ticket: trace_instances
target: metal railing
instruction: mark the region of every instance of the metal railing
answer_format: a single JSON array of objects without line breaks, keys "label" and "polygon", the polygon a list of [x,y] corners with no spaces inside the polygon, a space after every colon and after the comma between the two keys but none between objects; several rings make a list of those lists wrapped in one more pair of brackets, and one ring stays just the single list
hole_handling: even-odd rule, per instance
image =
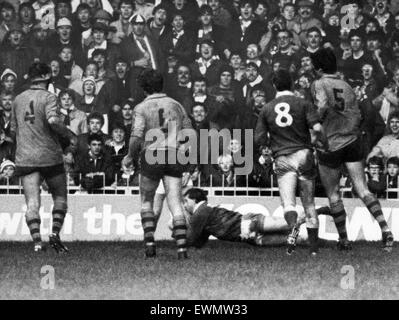
[{"label": "metal railing", "polygon": [[[276,178],[273,174],[270,178],[270,183],[266,186],[258,186],[254,187],[249,185],[249,177],[246,176],[245,181],[245,185],[237,185],[237,181],[235,177],[231,186],[227,186],[223,178],[221,185],[213,185],[213,176],[211,175],[209,180],[211,184],[207,185],[204,185],[199,178],[197,182],[192,184],[195,187],[200,187],[207,190],[209,196],[254,196],[279,197],[279,190],[276,182]],[[139,177],[136,185],[129,186],[130,178],[123,182],[123,186],[117,183],[111,186],[107,186],[91,190],[90,194],[97,195],[139,195],[139,188],[138,186],[140,177]],[[8,184],[0,185],[0,195],[19,195],[23,194],[23,187],[20,179],[17,185]],[[67,184],[68,194],[88,194],[89,192],[80,186]],[[385,192],[385,199],[399,199],[399,187],[395,188],[388,188]],[[343,198],[355,198],[356,196],[353,192],[352,187],[346,187],[341,184],[340,191]],[[48,193],[46,187],[42,185],[42,194]],[[115,177],[115,181],[121,182],[121,178]],[[103,175],[103,185],[105,185],[105,178]],[[68,175],[67,181],[72,181]]]}]

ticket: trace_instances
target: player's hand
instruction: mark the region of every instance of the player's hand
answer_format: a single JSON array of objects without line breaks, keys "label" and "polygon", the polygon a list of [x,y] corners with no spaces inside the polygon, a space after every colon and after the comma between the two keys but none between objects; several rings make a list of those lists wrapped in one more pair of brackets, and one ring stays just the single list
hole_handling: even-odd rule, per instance
[{"label": "player's hand", "polygon": [[148,65],[148,59],[144,58],[134,61],[134,66],[139,67],[146,68]]},{"label": "player's hand", "polygon": [[122,170],[125,172],[129,172],[133,170],[133,159],[128,155],[126,155],[123,159],[121,163],[122,167]]}]

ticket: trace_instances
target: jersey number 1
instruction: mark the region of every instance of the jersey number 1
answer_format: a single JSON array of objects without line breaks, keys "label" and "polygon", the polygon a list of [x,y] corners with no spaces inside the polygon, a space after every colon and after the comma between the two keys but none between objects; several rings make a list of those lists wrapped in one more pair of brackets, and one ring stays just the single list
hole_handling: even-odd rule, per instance
[{"label": "jersey number 1", "polygon": [[275,123],[280,127],[287,127],[291,126],[293,122],[293,118],[289,113],[290,109],[290,105],[287,103],[283,102],[277,104],[274,109],[277,114],[277,116],[275,120]]}]

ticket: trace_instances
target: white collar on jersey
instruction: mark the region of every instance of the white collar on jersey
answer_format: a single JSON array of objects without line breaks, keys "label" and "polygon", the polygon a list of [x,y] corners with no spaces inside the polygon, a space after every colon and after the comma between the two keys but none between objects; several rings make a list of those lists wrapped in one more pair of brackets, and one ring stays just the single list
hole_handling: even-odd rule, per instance
[{"label": "white collar on jersey", "polygon": [[287,95],[292,96],[296,95],[291,91],[287,90],[283,91],[281,91],[277,92],[276,97],[277,98],[281,96],[285,96]]}]

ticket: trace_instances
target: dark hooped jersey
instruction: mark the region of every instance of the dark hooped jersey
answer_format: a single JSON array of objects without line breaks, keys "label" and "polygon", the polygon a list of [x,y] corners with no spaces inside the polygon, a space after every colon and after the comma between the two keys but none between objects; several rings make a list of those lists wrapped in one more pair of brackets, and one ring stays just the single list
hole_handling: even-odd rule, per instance
[{"label": "dark hooped jersey", "polygon": [[135,136],[146,140],[146,135],[150,135],[150,138],[156,138],[149,141],[145,141],[144,145],[144,149],[158,150],[175,149],[179,147],[180,138],[179,134],[182,129],[192,128],[191,123],[183,107],[176,101],[162,93],[149,95],[145,100],[135,107],[134,114],[134,124],[131,136]]},{"label": "dark hooped jersey", "polygon": [[336,75],[323,75],[320,79],[315,81],[312,85],[312,93],[315,103],[318,108],[322,122],[329,144],[329,151],[332,152],[339,150],[350,144],[358,138],[360,134],[361,115],[355,93],[348,83],[341,79]]},{"label": "dark hooped jersey", "polygon": [[63,163],[63,152],[56,133],[52,130],[48,122],[50,118],[59,116],[57,105],[57,97],[53,94],[43,89],[35,89],[31,88],[18,95],[13,103],[11,121],[11,130],[16,133],[16,165],[24,167],[42,167],[51,166]]},{"label": "dark hooped jersey", "polygon": [[239,212],[232,211],[219,207],[209,207],[205,201],[204,203],[199,205],[199,206],[192,216],[190,216],[187,226],[188,227],[187,234],[187,239],[188,245],[192,245],[198,247],[202,247],[211,235],[221,240],[234,241],[241,241],[240,234],[241,236],[241,226],[242,216]]},{"label": "dark hooped jersey", "polygon": [[319,123],[319,116],[316,107],[310,102],[295,96],[291,91],[277,93],[276,98],[263,107],[260,113],[255,133],[256,142],[260,144],[267,139],[268,132],[270,136],[270,146],[273,152],[274,157],[291,154],[302,149],[312,149],[310,130],[315,124]]}]

